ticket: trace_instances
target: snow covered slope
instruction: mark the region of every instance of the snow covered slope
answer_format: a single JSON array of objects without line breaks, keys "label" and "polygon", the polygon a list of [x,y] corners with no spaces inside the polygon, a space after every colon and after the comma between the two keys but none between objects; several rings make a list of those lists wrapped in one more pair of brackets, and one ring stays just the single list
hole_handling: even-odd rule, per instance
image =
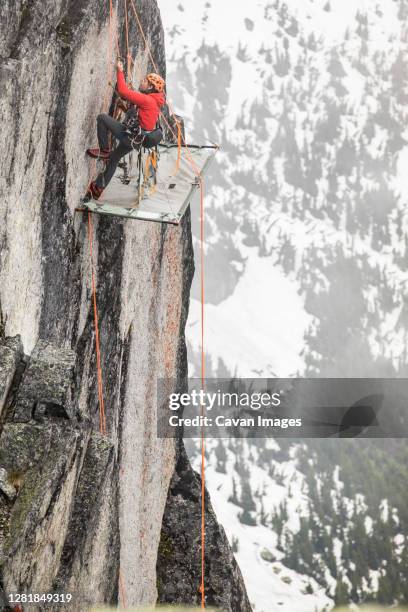
[{"label": "snow covered slope", "polygon": [[[199,142],[206,138],[220,142],[223,150],[206,184],[207,301],[216,305],[228,301],[230,342],[221,343],[216,330],[224,329],[226,305],[211,312],[206,348],[212,359],[211,368],[218,359],[240,374],[305,371],[327,368],[325,319],[330,318],[330,326],[345,314],[346,300],[354,302],[342,325],[357,332],[345,350],[331,341],[334,352],[338,352],[336,375],[344,374],[351,353],[369,352],[373,362],[392,357],[394,367],[400,367],[406,328],[401,329],[401,316],[405,321],[406,239],[403,230],[407,225],[405,168],[408,157],[407,106],[407,8],[404,2],[371,1],[347,2],[298,1],[226,2],[173,2],[162,0],[160,6],[166,27],[169,64],[169,89],[177,110],[187,118],[188,134]],[[255,318],[266,332],[258,345],[259,362],[243,357],[237,337],[252,327]],[[288,340],[275,333],[274,322],[265,319],[265,307],[273,295],[276,303],[269,317],[286,322],[287,304],[298,322],[294,330],[287,326]],[[188,336],[193,348],[197,349],[197,305],[193,305]],[[325,298],[340,283],[346,286],[338,305],[340,312]],[[259,291],[249,291],[246,273],[253,278],[256,265]],[[372,366],[359,357],[353,367],[362,375]],[[316,291],[324,296],[318,305],[314,299]],[[193,219],[198,222],[198,206],[193,207]],[[289,282],[294,289],[287,291],[283,285]],[[255,247],[249,257],[247,246]],[[288,344],[293,356],[287,358]],[[293,292],[302,294],[294,301]],[[248,292],[243,303],[242,290]]]},{"label": "snow covered slope", "polygon": [[[303,367],[300,355],[303,344],[303,337],[312,319],[305,311],[303,300],[296,290],[296,285],[288,280],[280,269],[275,266],[272,257],[259,258],[252,247],[248,252],[245,269],[237,284],[233,294],[217,305],[208,304],[206,308],[206,343],[211,349],[211,355],[221,356],[228,370],[233,372],[239,363],[239,371],[249,377],[256,377],[261,372],[265,372],[270,376],[284,375],[289,372],[294,374]],[[201,307],[197,300],[192,300],[187,328],[192,350],[199,351],[200,335],[196,332],[200,325]],[[218,365],[211,359],[212,370]],[[254,313],[254,300],[258,305]],[[235,332],[240,328],[240,334]]]},{"label": "snow covered slope", "polygon": [[[407,514],[404,504],[406,497],[403,479],[397,487],[393,487],[391,475],[399,472],[407,457],[407,449],[384,445],[384,454],[377,455],[382,445],[374,440],[372,445],[354,444],[354,440],[316,440],[315,444],[288,440],[206,440],[206,480],[217,516],[223,525],[242,571],[250,600],[256,612],[287,610],[291,612],[321,612],[332,609],[335,604],[356,604],[371,600],[387,603],[402,603],[406,598],[406,572],[407,550],[405,534]],[[201,461],[198,441],[187,440],[187,448],[198,471]],[[364,483],[349,476],[357,471]],[[355,467],[363,456],[367,466]],[[397,460],[388,465],[391,454]],[[378,464],[374,472],[369,467]],[[348,461],[342,458],[342,453],[348,457]]]},{"label": "snow covered slope", "polygon": [[[169,91],[176,110],[185,117],[190,142],[216,141],[223,147],[206,181],[205,219],[206,305],[205,346],[208,376],[314,376],[355,377],[408,376],[408,219],[406,170],[408,161],[408,6],[407,0],[265,0],[253,2],[222,0],[159,0],[166,31]],[[369,594],[385,604],[405,597],[400,577],[400,560],[395,541],[407,519],[402,484],[405,480],[403,448],[366,444],[332,447],[307,442],[305,457],[314,453],[313,468],[306,461],[302,472],[308,480],[307,511],[299,531],[284,539],[286,565],[299,574],[300,585],[304,574],[317,579],[338,604],[363,601]],[[253,601],[261,610],[287,588],[273,578],[259,578],[264,571],[272,573],[253,542],[264,538],[277,557],[273,534],[287,522],[280,510],[272,510],[274,525],[262,526],[258,507],[254,526],[238,526],[236,505],[227,502],[231,474],[212,473],[210,452],[209,488],[227,531],[234,525],[240,530],[238,556]],[[198,282],[193,291],[187,333],[191,377],[200,372],[200,292]],[[390,517],[383,525],[380,510],[383,498],[392,498],[401,519],[398,527]],[[338,490],[334,473],[339,468],[350,501],[339,515]],[[289,497],[289,484],[276,488],[277,475],[265,470],[266,487],[280,501],[279,491]],[[308,601],[299,589],[288,590],[283,606]],[[256,480],[254,460],[249,458],[244,481]],[[192,206],[193,223],[198,237],[199,202]],[[363,489],[369,511],[360,509],[357,497]],[[374,533],[369,538],[363,520],[374,520]]]},{"label": "snow covered slope", "polygon": [[[310,577],[298,573],[286,567],[282,561],[284,554],[279,548],[277,534],[268,527],[262,524],[250,525],[243,524],[239,518],[242,508],[231,501],[233,493],[233,480],[240,481],[235,469],[237,458],[235,450],[227,449],[222,471],[217,471],[216,447],[219,443],[213,440],[207,442],[208,460],[206,470],[207,485],[211,491],[211,499],[218,518],[223,525],[230,543],[235,549],[235,555],[242,571],[251,603],[255,612],[322,612],[333,609],[333,601],[326,596],[323,588]],[[259,514],[261,506],[268,509],[277,508],[287,497],[287,488],[284,482],[278,484],[271,479],[267,471],[255,463],[257,450],[243,442],[241,446],[242,452],[241,458],[249,472],[248,477],[252,491],[261,493],[261,497],[255,500],[256,514]],[[303,478],[290,461],[280,465],[285,481],[291,481],[292,492],[289,502],[289,518],[288,523],[294,531],[299,530],[299,512],[306,511],[307,499],[301,489]],[[236,492],[237,498],[241,498],[242,492],[238,483]],[[270,448],[278,447],[273,441],[266,441]],[[197,454],[196,468],[198,471],[200,462]]]}]

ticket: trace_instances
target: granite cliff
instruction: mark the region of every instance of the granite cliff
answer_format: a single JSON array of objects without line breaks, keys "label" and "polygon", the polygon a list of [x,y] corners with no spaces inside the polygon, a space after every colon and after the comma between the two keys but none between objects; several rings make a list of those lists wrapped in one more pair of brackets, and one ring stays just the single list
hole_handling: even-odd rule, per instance
[{"label": "granite cliff", "polygon": [[[72,592],[72,610],[86,610],[95,603],[149,605],[160,599],[170,601],[172,573],[162,571],[160,549],[162,525],[167,537],[183,502],[168,485],[193,473],[185,463],[182,446],[156,437],[156,382],[159,377],[172,379],[177,390],[187,387],[187,367],[184,331],[194,267],[189,213],[180,227],[93,217],[92,222],[107,435],[100,435],[94,325],[91,296],[91,266],[86,215],[74,213],[92,172],[83,151],[95,141],[96,117],[112,94],[108,76],[111,27],[119,33],[119,43],[124,49],[124,2],[113,2],[113,16],[109,21],[109,3],[101,0],[5,0],[0,7],[0,107],[2,128],[0,138],[0,308],[1,312],[0,383],[0,576],[2,596],[15,592]],[[218,581],[208,590],[208,604],[223,605],[225,610],[250,610],[241,576],[207,500],[211,529],[233,570],[231,581]],[[154,0],[140,0],[135,4],[159,69],[165,75],[164,37],[158,6]],[[199,554],[199,538],[190,533],[189,551],[181,547],[173,560],[189,583],[199,582],[194,564],[186,563],[184,554]],[[139,72],[149,69],[149,56],[133,21],[130,26],[131,51]],[[176,583],[174,601],[197,603],[197,593]],[[199,512],[199,497],[192,496],[192,514]],[[211,581],[211,549],[206,563]],[[240,592],[238,599],[228,596],[231,591]],[[243,601],[239,608],[227,602]]]}]

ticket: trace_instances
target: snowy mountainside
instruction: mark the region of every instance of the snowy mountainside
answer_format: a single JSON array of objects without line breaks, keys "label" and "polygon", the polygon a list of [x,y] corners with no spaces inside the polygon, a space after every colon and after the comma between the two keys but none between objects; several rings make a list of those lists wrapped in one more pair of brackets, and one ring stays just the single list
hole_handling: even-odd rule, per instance
[{"label": "snowy mountainside", "polygon": [[[408,157],[408,0],[264,0],[254,2],[159,0],[166,31],[169,92],[176,110],[185,117],[188,137],[191,142],[217,141],[222,147],[206,179],[205,222],[206,285],[205,342],[207,376],[229,377],[308,376],[336,377],[407,376],[408,304],[408,184],[405,179]],[[262,449],[266,487],[278,499],[263,513],[259,499],[252,495],[256,509],[248,510],[254,524],[239,527],[240,508],[229,502],[232,458],[227,461],[227,475],[215,470],[211,444],[208,450],[208,484],[219,516],[232,540],[232,525],[242,530],[237,556],[256,610],[265,608],[267,598],[276,603],[281,582],[258,580],[259,572],[270,571],[254,542],[264,539],[286,571],[296,572],[299,586],[305,576],[318,583],[328,598],[340,605],[372,600],[387,604],[408,601],[403,570],[407,555],[406,466],[408,460],[405,441],[295,441],[280,443],[285,462],[303,478],[306,509],[297,529],[292,523],[291,499],[281,499],[293,489],[280,475],[282,458]],[[200,297],[198,273],[191,301],[187,333],[190,377],[200,372]],[[254,454],[248,455],[241,483],[257,478]],[[193,226],[198,237],[199,203],[192,206]],[[240,441],[231,441],[226,452],[240,455]],[[285,603],[304,601],[301,587]]]},{"label": "snowy mountainside", "polygon": [[[375,601],[386,604],[407,602],[408,591],[406,568],[408,554],[406,539],[407,509],[404,505],[405,493],[404,479],[394,488],[390,475],[403,474],[401,467],[407,461],[407,449],[384,447],[381,457],[382,471],[373,460],[381,450],[378,441],[364,449],[368,466],[359,468],[361,482],[356,478],[354,483],[350,477],[361,457],[352,440],[317,440],[314,444],[288,440],[221,440],[207,439],[206,444],[206,480],[217,515],[224,527],[244,577],[249,597],[256,612],[272,612],[279,610],[322,612],[333,609],[334,605],[353,604]],[[200,455],[197,441],[188,440],[186,444],[196,470],[200,468]]]},{"label": "snowy mountainside", "polygon": [[[219,519],[223,525],[243,574],[251,604],[255,612],[277,612],[286,610],[290,612],[324,612],[332,609],[334,603],[325,593],[323,588],[312,578],[294,571],[285,565],[283,551],[278,547],[278,535],[268,527],[261,517],[266,515],[265,509],[278,509],[288,494],[284,482],[291,482],[292,494],[289,504],[289,512],[288,524],[293,531],[299,530],[299,513],[307,508],[307,498],[302,492],[303,475],[295,469],[293,462],[279,463],[283,480],[279,484],[271,479],[267,471],[256,464],[258,453],[257,449],[242,443],[241,469],[248,470],[248,481],[255,495],[251,500],[253,504],[251,515],[258,517],[259,522],[255,524],[245,524],[250,522],[243,517],[242,499],[245,495],[245,484],[242,488],[236,464],[237,456],[235,451],[214,440],[208,440],[206,449],[207,455],[206,479],[211,492],[212,503]],[[277,448],[276,442],[268,441],[270,448]],[[199,470],[199,458],[197,454],[195,467]],[[219,460],[220,448],[225,455]],[[230,501],[235,496],[236,501]]]},{"label": "snowy mountainside", "polygon": [[[230,334],[230,342],[220,349],[216,332],[209,328],[206,339],[210,370],[216,371],[218,360],[241,375],[253,375],[253,371],[286,373],[334,371],[326,352],[327,329],[340,319],[347,332],[341,347],[336,337],[328,341],[336,353],[336,375],[347,375],[350,368],[359,376],[384,367],[383,359],[392,360],[391,369],[404,366],[406,325],[407,240],[404,231],[407,222],[405,168],[408,161],[407,103],[407,2],[286,2],[226,3],[216,2],[174,3],[162,0],[160,6],[166,27],[170,91],[177,109],[187,118],[187,130],[191,140],[215,139],[223,148],[207,180],[206,216],[207,302],[217,305],[231,297],[229,308],[238,333]],[[301,328],[290,341],[295,357],[279,364],[275,356],[286,348],[271,326],[269,314],[258,311],[259,303],[275,297],[282,317],[293,290],[301,296],[292,307]],[[241,330],[251,329],[255,315],[260,328],[265,329],[260,362],[236,357]],[[268,260],[276,272],[263,275],[263,286],[269,287],[269,295],[252,292],[243,313],[240,296],[253,275],[254,261]],[[192,308],[188,336],[192,350],[198,350],[197,305]],[[219,330],[224,322],[222,308],[211,312],[212,325]],[[330,297],[342,283],[344,289],[334,308]],[[267,364],[262,354],[271,344],[275,347]],[[192,215],[198,224],[198,207]]]}]

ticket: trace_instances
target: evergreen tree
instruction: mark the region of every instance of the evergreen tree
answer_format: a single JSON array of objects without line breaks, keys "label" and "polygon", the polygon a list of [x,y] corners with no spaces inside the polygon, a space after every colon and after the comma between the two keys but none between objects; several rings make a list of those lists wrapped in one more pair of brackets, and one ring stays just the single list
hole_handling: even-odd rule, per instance
[{"label": "evergreen tree", "polygon": [[243,509],[249,512],[256,510],[256,505],[253,498],[251,487],[249,480],[244,479],[241,484],[241,497],[240,504]]},{"label": "evergreen tree", "polygon": [[230,497],[229,496],[228,501],[234,503],[234,504],[239,506],[240,504],[237,494],[237,491],[236,482],[233,476],[232,478],[232,493]]},{"label": "evergreen tree", "polygon": [[226,474],[226,467],[227,455],[226,450],[222,441],[223,440],[219,440],[217,445],[215,448],[216,466],[215,468],[217,472]]},{"label": "evergreen tree", "polygon": [[348,605],[350,600],[349,595],[349,590],[347,585],[341,577],[337,581],[334,596],[334,600],[337,606]]}]

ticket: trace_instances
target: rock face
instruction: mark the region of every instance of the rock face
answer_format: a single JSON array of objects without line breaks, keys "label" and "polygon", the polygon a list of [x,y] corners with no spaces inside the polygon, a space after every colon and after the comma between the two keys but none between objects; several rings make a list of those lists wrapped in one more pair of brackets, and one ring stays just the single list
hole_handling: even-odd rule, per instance
[{"label": "rock face", "polygon": [[10,391],[12,382],[21,357],[23,349],[20,338],[16,337],[17,338],[8,338],[3,344],[0,354],[0,419],[1,419],[7,398]]},{"label": "rock face", "polygon": [[[14,393],[9,393],[5,406],[5,421],[0,440],[0,562],[1,580],[6,592],[49,592],[57,590],[74,594],[73,607],[78,610],[95,601],[115,602],[117,598],[117,581],[120,547],[118,521],[118,484],[115,446],[112,441],[92,431],[90,422],[79,421],[76,402],[70,391],[73,387],[75,353],[68,349],[59,350],[47,342],[39,341],[27,365],[20,363],[23,373],[17,378]],[[3,345],[0,349],[0,357],[9,347]]]},{"label": "rock face", "polygon": [[[0,353],[0,586],[7,592],[49,592],[56,589],[75,593],[74,610],[84,610],[94,603],[152,604],[157,599],[156,566],[164,508],[177,457],[175,441],[156,439],[156,382],[158,378],[173,379],[178,389],[186,384],[185,326],[193,268],[192,246],[189,214],[180,227],[85,216],[74,212],[95,168],[84,157],[84,150],[95,142],[96,115],[109,108],[117,32],[122,55],[125,50],[123,2],[113,1],[113,16],[109,20],[109,2],[100,0],[5,0],[0,7],[0,109],[2,128],[0,135],[0,335],[19,336],[2,342]],[[165,75],[164,36],[156,0],[134,0],[159,71]],[[93,265],[96,277],[107,437],[100,435],[94,322],[91,298],[91,271]],[[134,82],[152,65],[131,12],[129,37],[135,65]],[[90,257],[89,236],[93,238],[93,263]]]},{"label": "rock face", "polygon": [[[198,578],[201,574],[201,478],[193,471],[183,448],[180,448],[175,472],[171,482],[163,523],[158,559],[158,581],[159,601],[163,603],[192,603],[199,606],[201,601]],[[205,502],[205,564],[204,581],[206,605],[230,612],[251,612],[252,609],[248,599],[240,570],[236,562],[223,529],[217,521],[207,492]]]},{"label": "rock face", "polygon": [[[179,346],[182,341],[187,304],[183,304],[192,273],[191,252],[188,218],[180,229],[145,223],[130,224],[96,217],[91,218],[100,326],[103,384],[110,453],[95,442],[89,447],[90,432],[99,430],[99,420],[87,218],[74,212],[93,172],[84,155],[85,148],[95,143],[96,115],[109,107],[116,32],[124,50],[124,2],[114,2],[114,14],[109,24],[109,2],[98,0],[32,0],[25,2],[7,0],[0,8],[1,154],[0,304],[7,335],[20,334],[25,354],[33,354],[17,398],[12,423],[7,423],[0,442],[3,450],[10,439],[38,437],[45,449],[52,433],[67,447],[66,464],[45,489],[59,491],[59,478],[65,473],[61,502],[58,541],[48,547],[45,575],[23,572],[16,559],[4,575],[4,588],[52,586],[51,578],[73,584],[82,572],[84,586],[88,577],[84,568],[95,560],[102,564],[104,547],[114,532],[114,524],[120,521],[120,558],[122,581],[128,604],[153,602],[156,597],[155,565],[163,511],[175,458],[174,442],[155,440],[156,417],[155,382],[160,375],[177,379]],[[100,489],[99,522],[111,526],[104,542],[92,534],[99,532],[95,517],[90,517],[82,544],[89,547],[89,559],[63,551],[66,567],[59,570],[58,560],[65,537],[72,540],[68,518],[79,502],[93,473],[78,472],[81,464],[92,469],[92,454],[100,453],[107,484]],[[48,389],[45,378],[40,392],[35,374],[39,339],[54,346],[74,350],[75,374],[69,388]],[[163,32],[157,2],[140,1],[135,3],[160,72],[165,73]],[[137,71],[142,74],[148,67],[148,55],[134,19],[129,14],[131,50]],[[110,576],[118,572],[119,561],[114,548],[110,556],[116,566],[95,577],[95,601],[112,601],[113,594],[106,591]],[[0,381],[2,395],[11,383],[7,372]],[[76,420],[89,425],[89,432],[73,424],[74,409]],[[8,354],[7,371],[13,371],[13,355]],[[111,516],[110,497],[117,516]],[[47,363],[48,356],[40,365],[43,373]],[[65,414],[54,414],[58,405]],[[78,485],[78,500],[72,493]],[[50,533],[48,522],[42,533]],[[46,425],[53,418],[61,421]],[[40,412],[45,423],[39,425]]]},{"label": "rock face", "polygon": [[72,394],[74,378],[75,354],[71,349],[59,349],[44,341],[39,341],[36,346],[31,356],[29,364],[24,374],[16,396],[13,419],[18,422],[29,422],[33,419],[38,420],[42,417],[56,417],[73,418],[75,414],[75,406]]}]

